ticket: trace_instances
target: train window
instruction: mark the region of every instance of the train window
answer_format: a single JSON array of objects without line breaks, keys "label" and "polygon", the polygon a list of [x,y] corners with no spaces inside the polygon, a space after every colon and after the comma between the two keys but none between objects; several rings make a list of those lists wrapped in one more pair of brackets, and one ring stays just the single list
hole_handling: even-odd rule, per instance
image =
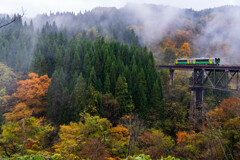
[{"label": "train window", "polygon": [[196,62],[209,62],[209,59],[197,59]]},{"label": "train window", "polygon": [[187,60],[178,60],[178,62],[187,62]]}]

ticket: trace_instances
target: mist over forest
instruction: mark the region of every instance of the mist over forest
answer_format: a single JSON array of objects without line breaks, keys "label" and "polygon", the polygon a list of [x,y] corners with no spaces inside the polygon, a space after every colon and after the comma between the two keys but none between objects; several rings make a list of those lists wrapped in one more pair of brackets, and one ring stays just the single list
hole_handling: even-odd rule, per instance
[{"label": "mist over forest", "polygon": [[[191,73],[176,71],[173,85],[169,85],[169,70],[156,70],[156,65],[163,64],[174,64],[177,58],[221,57],[221,65],[238,65],[239,60],[240,40],[240,6],[225,6],[197,11],[190,9],[181,9],[167,6],[148,4],[129,4],[119,9],[112,7],[99,7],[83,13],[63,12],[40,14],[33,18],[25,17],[0,29],[0,123],[1,127],[0,142],[0,157],[8,159],[69,159],[118,160],[123,159],[134,160],[139,158],[152,159],[237,159],[240,155],[240,99],[236,98],[238,94],[210,89],[204,91],[205,99],[201,107],[205,107],[201,122],[197,122],[191,110],[193,96],[189,89],[191,85]],[[19,14],[12,16],[0,13],[0,26],[9,22]]]}]

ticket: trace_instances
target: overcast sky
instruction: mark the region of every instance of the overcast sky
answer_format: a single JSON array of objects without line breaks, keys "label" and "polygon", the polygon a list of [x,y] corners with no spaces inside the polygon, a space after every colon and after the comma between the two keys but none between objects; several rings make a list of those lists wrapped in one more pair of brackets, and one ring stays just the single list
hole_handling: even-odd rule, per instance
[{"label": "overcast sky", "polygon": [[200,10],[202,9],[216,7],[224,5],[240,5],[240,0],[0,0],[0,13],[5,13],[9,14],[16,13],[21,13],[22,7],[25,11],[25,13],[27,17],[33,17],[37,15],[37,14],[54,12],[54,13],[58,11],[62,12],[65,11],[71,11],[77,13],[81,10],[83,14],[85,10],[90,10],[96,7],[102,6],[109,7],[113,7],[113,6],[118,8],[122,7],[128,3],[150,3],[155,4],[168,5],[180,8],[192,8],[195,10]]}]

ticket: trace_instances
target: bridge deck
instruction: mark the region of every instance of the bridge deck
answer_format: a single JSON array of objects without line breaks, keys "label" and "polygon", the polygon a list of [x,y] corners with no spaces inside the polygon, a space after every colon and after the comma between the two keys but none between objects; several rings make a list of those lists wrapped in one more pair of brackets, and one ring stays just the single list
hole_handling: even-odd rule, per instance
[{"label": "bridge deck", "polygon": [[227,91],[240,91],[240,84],[239,80],[240,80],[239,76],[240,70],[240,65],[159,65],[158,64],[157,69],[169,69],[170,73],[170,85],[171,83],[172,85],[173,79],[174,70],[181,70],[192,71],[193,73],[192,78],[193,82],[192,87],[195,88],[209,88]]},{"label": "bridge deck", "polygon": [[213,69],[218,70],[225,70],[240,71],[240,65],[159,65],[158,64],[157,69],[164,69],[181,70],[191,70],[198,69],[215,70]]}]

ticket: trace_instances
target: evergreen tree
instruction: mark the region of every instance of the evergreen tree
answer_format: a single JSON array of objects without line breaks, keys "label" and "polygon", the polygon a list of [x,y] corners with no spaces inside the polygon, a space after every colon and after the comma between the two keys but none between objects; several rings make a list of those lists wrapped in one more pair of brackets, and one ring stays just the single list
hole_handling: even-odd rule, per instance
[{"label": "evergreen tree", "polygon": [[71,72],[70,70],[71,75],[75,75],[73,74],[77,72],[78,74],[80,71],[80,63],[81,63],[79,54],[76,52],[74,53],[74,57],[72,61],[71,68]]},{"label": "evergreen tree", "polygon": [[116,74],[117,70],[116,72],[116,67],[115,62],[113,62],[111,67],[110,74],[110,79],[111,85],[110,90],[111,88],[111,94],[112,92],[114,96],[115,90],[116,80],[117,80],[116,76],[118,76]]},{"label": "evergreen tree", "polygon": [[89,76],[91,69],[91,65],[89,53],[86,53],[84,57],[83,72],[83,76],[88,77],[89,77]]},{"label": "evergreen tree", "polygon": [[112,60],[110,56],[107,56],[105,60],[104,69],[104,75],[108,74],[109,73],[110,73],[111,66],[112,64]]},{"label": "evergreen tree", "polygon": [[59,108],[59,112],[57,118],[57,124],[68,124],[70,122],[75,120],[74,117],[75,119],[73,107],[70,107],[70,100],[69,91],[67,87],[65,87],[62,94],[63,102],[60,106]]},{"label": "evergreen tree", "polygon": [[59,46],[58,48],[57,46],[56,53],[56,60],[55,69],[57,69],[63,67],[64,67],[64,63],[65,63],[64,57],[66,50],[64,47],[65,46]]},{"label": "evergreen tree", "polygon": [[87,98],[87,102],[84,109],[84,112],[88,113],[92,115],[102,115],[103,113],[102,105],[102,101],[99,99],[100,93],[96,90],[94,88],[90,83],[90,86],[88,86]]},{"label": "evergreen tree", "polygon": [[115,92],[115,96],[118,101],[120,105],[120,115],[122,116],[132,111],[133,110],[133,106],[131,98],[129,95],[128,90],[128,86],[126,80],[126,78],[124,77],[119,76],[116,84]]},{"label": "evergreen tree", "polygon": [[103,87],[101,80],[98,78],[96,82],[96,87],[95,87],[98,91],[102,92],[104,90],[102,89]]},{"label": "evergreen tree", "polygon": [[74,112],[75,118],[77,122],[78,116],[79,118],[79,113],[84,111],[84,109],[86,102],[86,100],[87,96],[86,98],[87,91],[86,93],[87,87],[87,85],[85,80],[82,75],[82,73],[80,73],[79,77],[77,79],[75,87],[73,93],[72,97],[74,104],[73,104],[75,112],[74,110]]},{"label": "evergreen tree", "polygon": [[103,105],[102,100],[100,96],[100,94],[98,94],[97,97],[97,107],[98,113],[102,118],[104,114],[103,111]]},{"label": "evergreen tree", "polygon": [[41,76],[42,75],[46,74],[47,72],[47,66],[44,56],[41,52],[40,50],[37,55],[33,57],[30,70],[33,72],[34,72]]},{"label": "evergreen tree", "polygon": [[143,87],[143,90],[146,95],[148,95],[147,81],[146,80],[145,73],[142,67],[140,71],[138,74],[137,79],[137,83]]},{"label": "evergreen tree", "polygon": [[146,120],[147,118],[146,116],[148,112],[147,103],[147,97],[144,91],[144,88],[142,84],[140,82],[139,84],[135,86],[134,92],[133,95],[134,101],[134,105],[136,109],[136,110],[142,118]]},{"label": "evergreen tree", "polygon": [[156,114],[157,112],[157,117],[161,118],[160,119],[160,120],[164,120],[164,111],[162,101],[162,91],[160,87],[159,88],[159,84],[158,79],[154,84],[152,91],[150,100],[150,104],[151,108],[155,111]]},{"label": "evergreen tree", "polygon": [[148,101],[146,91],[147,93],[147,89],[145,77],[143,69],[141,69],[141,70],[138,74],[136,80],[136,84],[134,86],[133,90],[133,94],[134,104],[137,111],[141,116],[144,119],[148,118],[146,117],[148,110]]},{"label": "evergreen tree", "polygon": [[96,73],[94,67],[92,67],[88,81],[88,86],[93,85],[91,86],[96,87],[97,81]]},{"label": "evergreen tree", "polygon": [[131,73],[128,66],[126,66],[123,75],[124,73],[124,77],[126,77],[127,82],[128,86],[128,90],[130,95],[131,95],[133,86],[132,85],[132,80]]},{"label": "evergreen tree", "polygon": [[110,93],[110,84],[111,86],[110,79],[108,73],[107,73],[105,77],[104,86],[104,93]]},{"label": "evergreen tree", "polygon": [[63,94],[66,83],[65,73],[64,72],[62,68],[61,68],[57,70],[56,70],[53,75],[51,81],[48,92],[48,105],[47,114],[47,118],[51,120],[55,123],[59,124],[59,117],[62,117],[63,119],[62,114],[67,111],[65,111],[61,108],[63,107],[66,100],[65,98],[64,100],[64,96]]}]

